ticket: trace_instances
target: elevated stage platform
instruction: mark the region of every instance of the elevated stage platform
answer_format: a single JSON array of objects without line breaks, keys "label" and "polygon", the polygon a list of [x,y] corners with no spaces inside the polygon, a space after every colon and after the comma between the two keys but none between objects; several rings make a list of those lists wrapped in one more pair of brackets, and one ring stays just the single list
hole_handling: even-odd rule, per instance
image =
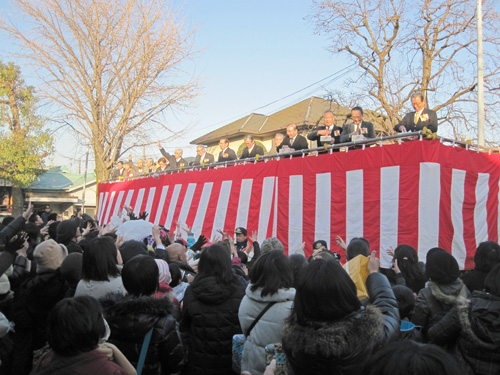
[{"label": "elevated stage platform", "polygon": [[288,157],[280,156],[279,160],[264,159],[250,162],[239,162],[233,166],[217,166],[144,177],[126,181],[99,183],[98,219],[105,224],[125,205],[131,205],[136,214],[145,210],[149,213],[148,220],[174,230],[177,222],[192,228],[196,236],[203,234],[209,238],[217,236],[217,228],[232,233],[237,226],[247,227],[249,233],[258,230],[258,241],[274,235],[282,241],[287,251],[292,252],[306,242],[306,257],[311,253],[312,243],[318,239],[326,240],[331,250],[344,254],[335,242],[337,234],[348,241],[354,237],[364,237],[370,241],[371,248],[379,251],[383,267],[389,266],[390,258],[384,250],[405,243],[417,248],[421,260],[425,260],[426,252],[433,247],[442,247],[454,255],[462,269],[473,269],[473,257],[478,243],[487,240],[499,241],[499,204],[500,155],[475,151],[453,145],[446,145],[438,140],[417,140],[398,144],[378,144],[374,147],[309,156]]}]

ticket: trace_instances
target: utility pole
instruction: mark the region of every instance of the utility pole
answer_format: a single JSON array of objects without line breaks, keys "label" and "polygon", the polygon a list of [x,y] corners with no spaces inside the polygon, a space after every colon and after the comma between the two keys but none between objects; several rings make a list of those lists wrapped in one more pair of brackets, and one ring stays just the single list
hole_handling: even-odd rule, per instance
[{"label": "utility pole", "polygon": [[87,173],[88,167],[89,153],[90,145],[88,145],[88,149],[87,149],[85,165],[84,176],[84,183],[82,195],[82,208],[81,210],[82,214],[86,212],[84,211],[85,203],[85,198],[87,183]]},{"label": "utility pole", "polygon": [[477,52],[478,74],[478,146],[484,146],[485,139],[484,134],[484,121],[485,117],[484,112],[484,83],[483,60],[483,51],[482,18],[482,0],[477,0]]}]

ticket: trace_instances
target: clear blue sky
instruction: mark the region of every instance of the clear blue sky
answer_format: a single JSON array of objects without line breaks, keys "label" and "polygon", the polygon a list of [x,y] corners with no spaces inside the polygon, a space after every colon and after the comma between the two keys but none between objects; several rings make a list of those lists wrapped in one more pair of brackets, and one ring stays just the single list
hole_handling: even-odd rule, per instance
[{"label": "clear blue sky", "polygon": [[198,26],[196,37],[196,47],[203,50],[196,62],[196,72],[202,78],[200,94],[194,102],[190,114],[179,118],[186,125],[192,125],[191,130],[177,142],[186,149],[186,154],[195,155],[194,148],[187,149],[190,140],[248,114],[258,108],[257,113],[268,114],[299,101],[305,97],[324,94],[326,90],[320,84],[265,108],[261,107],[295,92],[336,72],[346,66],[348,62],[337,59],[326,49],[327,41],[323,36],[315,35],[311,23],[303,19],[311,12],[312,2],[301,0],[286,1],[282,0],[263,1],[221,0],[207,1],[200,0],[186,2],[183,12],[187,17],[187,22]]},{"label": "clear blue sky", "polygon": [[[178,112],[171,118],[169,126],[177,130],[189,128],[180,138],[168,146],[183,147],[186,156],[195,156],[195,147],[188,143],[201,135],[246,115],[258,108],[291,94],[344,68],[350,63],[336,57],[326,50],[328,43],[324,36],[314,34],[313,25],[304,18],[311,13],[312,2],[305,0],[191,0],[185,1],[175,0],[175,6],[183,6],[182,11],[187,27],[197,27],[195,39],[195,49],[200,51],[195,61],[187,67],[200,77],[200,92],[186,113]],[[52,164],[70,166],[73,171],[78,171],[78,159],[85,152],[85,148],[77,146],[69,136],[69,129],[57,133],[57,153]],[[261,109],[255,112],[268,114],[313,95],[320,96],[326,92],[326,88],[335,89],[340,82],[326,86],[316,85],[300,93]],[[147,154],[157,157],[157,148],[153,147]],[[142,154],[142,150],[138,149],[132,152],[136,157]],[[28,83],[37,85],[26,76]],[[1,56],[6,61],[9,56]],[[2,8],[9,8],[4,4]]]}]

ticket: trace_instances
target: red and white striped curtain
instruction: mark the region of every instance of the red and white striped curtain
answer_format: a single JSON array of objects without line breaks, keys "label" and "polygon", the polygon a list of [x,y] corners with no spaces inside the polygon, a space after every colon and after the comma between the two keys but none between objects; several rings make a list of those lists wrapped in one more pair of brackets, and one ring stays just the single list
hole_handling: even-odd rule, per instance
[{"label": "red and white striped curtain", "polygon": [[305,255],[312,253],[312,243],[319,239],[326,240],[331,250],[344,254],[335,242],[337,234],[348,241],[354,237],[365,237],[370,243],[372,249],[380,251],[382,265],[388,267],[391,259],[384,250],[404,243],[415,247],[424,262],[428,249],[439,246],[452,253],[463,270],[473,268],[473,256],[479,243],[486,240],[498,241],[499,225],[499,196],[500,154],[491,155],[444,145],[437,141],[423,140],[322,155],[270,160],[214,169],[189,171],[133,180],[99,184],[98,220],[106,224],[125,205],[131,205],[136,214],[145,210],[149,213],[148,220],[174,231],[176,222],[191,227],[196,236],[203,234],[209,238],[216,237],[218,228],[231,233],[239,226],[247,228],[248,232],[257,231],[259,242],[272,235],[281,240],[288,252],[292,252],[305,242]]}]

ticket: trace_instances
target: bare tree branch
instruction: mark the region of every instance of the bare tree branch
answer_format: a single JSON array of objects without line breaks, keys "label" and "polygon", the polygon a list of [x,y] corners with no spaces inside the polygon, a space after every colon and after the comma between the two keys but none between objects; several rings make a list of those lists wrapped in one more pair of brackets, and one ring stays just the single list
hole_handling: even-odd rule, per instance
[{"label": "bare tree branch", "polygon": [[[181,66],[184,61],[193,57],[192,44],[193,31],[185,30],[178,16],[161,0],[119,0],[115,1],[97,0],[47,0],[39,3],[26,0],[14,0],[23,22],[22,26],[15,21],[2,22],[1,27],[8,31],[25,49],[27,57],[40,67],[46,87],[45,96],[65,109],[66,116],[73,121],[77,133],[91,143],[95,156],[98,178],[105,178],[113,164],[122,153],[121,149],[127,136],[133,132],[142,129],[168,109],[181,107],[189,102],[196,93],[196,81],[181,70]],[[161,127],[169,133],[176,133],[162,122]]]},{"label": "bare tree branch", "polygon": [[[341,1],[315,0],[315,13],[308,18],[315,24],[317,32],[327,34],[331,43],[329,49],[334,53],[340,53],[356,61],[359,68],[358,78],[354,77],[355,87],[350,83],[349,89],[368,95],[357,104],[370,104],[383,113],[379,120],[379,132],[390,133],[394,125],[399,122],[407,110],[411,95],[418,91],[424,92],[432,109],[437,110],[442,125],[448,124],[456,137],[472,131],[477,116],[472,109],[477,100],[475,89],[477,84],[475,47],[477,42],[476,31],[475,0],[418,0],[408,3],[404,0],[347,0]],[[486,112],[499,113],[499,92],[493,87],[499,87],[500,66],[497,62],[500,55],[500,43],[499,16],[494,7],[494,3],[485,2],[483,20],[485,52],[485,85],[488,98]],[[492,115],[489,120],[490,134],[496,134],[497,122]]]}]

